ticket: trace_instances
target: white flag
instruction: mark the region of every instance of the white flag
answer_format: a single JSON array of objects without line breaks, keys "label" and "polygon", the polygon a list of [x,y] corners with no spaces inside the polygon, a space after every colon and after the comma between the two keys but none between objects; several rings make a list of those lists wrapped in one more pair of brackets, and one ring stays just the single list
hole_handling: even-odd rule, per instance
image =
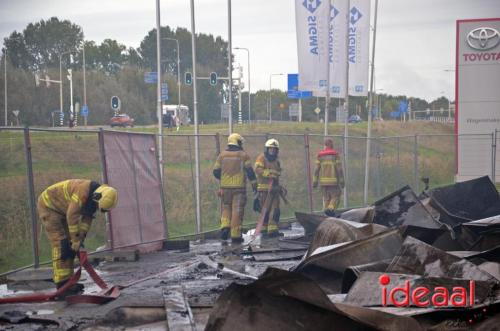
[{"label": "white flag", "polygon": [[345,47],[346,43],[347,17],[348,0],[331,0],[330,13],[330,36],[329,41],[330,53],[330,95],[333,97],[344,97],[345,93],[346,73],[346,51]]},{"label": "white flag", "polygon": [[348,49],[349,71],[349,95],[356,96],[368,96],[369,50],[370,28],[370,0],[350,0],[350,17],[349,28],[348,32],[349,36]]},{"label": "white flag", "polygon": [[306,91],[312,91],[315,96],[325,91],[327,84],[328,52],[329,9],[330,5],[328,0],[295,0],[297,44],[298,52],[299,84],[299,90]]}]

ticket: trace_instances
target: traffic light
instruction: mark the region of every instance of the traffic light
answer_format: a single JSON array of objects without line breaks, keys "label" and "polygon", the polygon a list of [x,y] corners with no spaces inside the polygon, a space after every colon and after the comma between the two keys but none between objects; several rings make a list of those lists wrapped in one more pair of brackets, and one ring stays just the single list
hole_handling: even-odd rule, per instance
[{"label": "traffic light", "polygon": [[215,86],[217,83],[217,73],[213,72],[211,72],[210,75],[210,85]]},{"label": "traffic light", "polygon": [[111,99],[111,106],[112,110],[119,110],[121,105],[119,97],[115,96],[114,95]]},{"label": "traffic light", "polygon": [[192,85],[192,74],[189,72],[185,72],[185,84],[188,85]]}]

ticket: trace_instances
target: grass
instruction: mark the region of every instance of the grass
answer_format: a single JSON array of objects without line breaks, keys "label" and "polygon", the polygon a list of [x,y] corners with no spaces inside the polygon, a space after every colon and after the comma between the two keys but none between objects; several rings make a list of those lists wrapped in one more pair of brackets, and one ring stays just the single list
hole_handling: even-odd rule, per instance
[{"label": "grass", "polygon": [[[0,195],[0,243],[3,248],[0,252],[0,272],[26,265],[31,263],[31,231],[27,190],[25,161],[22,132],[0,131],[0,185],[5,193]],[[300,123],[286,124],[277,122],[271,124],[234,125],[234,131],[242,134],[245,138],[245,149],[253,159],[262,152],[267,133],[272,132],[280,142],[280,157],[283,169],[282,183],[288,188],[290,206],[282,205],[282,217],[292,217],[297,210],[309,210],[304,142],[303,133],[311,133],[309,155],[313,171],[315,154],[322,148],[323,125],[319,123]],[[31,137],[36,196],[50,183],[69,178],[88,178],[100,181],[100,166],[97,133],[32,132]],[[164,171],[165,204],[169,234],[172,237],[194,233],[196,228],[193,181],[194,163],[194,138],[186,135],[192,134],[193,127],[182,127],[179,132],[165,130],[164,149]],[[375,140],[372,146],[369,200],[373,201],[395,190],[408,183],[414,186],[414,172],[413,137],[399,138],[399,148],[396,138]],[[219,187],[211,172],[217,153],[215,133],[219,133],[220,148],[224,148],[228,128],[221,124],[200,126],[200,133],[213,135],[200,137],[200,175],[202,230],[217,229],[219,224],[220,204],[215,192]],[[452,183],[454,176],[454,138],[432,137],[419,137],[418,162],[418,178],[425,176],[430,177],[432,186]],[[349,158],[347,166],[349,171],[349,206],[362,206],[364,177],[366,140],[362,138],[366,133],[366,122],[349,126]],[[434,123],[375,122],[373,126],[373,136],[410,136],[416,134],[453,134],[451,126]],[[95,221],[86,242],[89,250],[104,244],[105,222]],[[345,127],[341,124],[330,124],[329,131],[334,137],[334,146],[342,152],[342,137]],[[258,216],[251,210],[253,197],[249,194],[245,214],[245,223],[254,223]],[[41,260],[49,258],[49,245],[43,234],[40,239]],[[322,204],[319,190],[314,190],[313,195],[313,210],[320,210]],[[126,129],[125,131],[157,133],[155,127]],[[399,163],[397,155],[399,149]]]}]

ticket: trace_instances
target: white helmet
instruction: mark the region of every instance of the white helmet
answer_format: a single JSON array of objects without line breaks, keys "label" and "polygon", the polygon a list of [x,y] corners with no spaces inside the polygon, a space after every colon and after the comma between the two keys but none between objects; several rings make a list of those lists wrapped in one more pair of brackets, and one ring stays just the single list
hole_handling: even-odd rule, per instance
[{"label": "white helmet", "polygon": [[279,149],[279,142],[275,139],[270,139],[266,141],[265,146],[267,148],[275,148]]}]

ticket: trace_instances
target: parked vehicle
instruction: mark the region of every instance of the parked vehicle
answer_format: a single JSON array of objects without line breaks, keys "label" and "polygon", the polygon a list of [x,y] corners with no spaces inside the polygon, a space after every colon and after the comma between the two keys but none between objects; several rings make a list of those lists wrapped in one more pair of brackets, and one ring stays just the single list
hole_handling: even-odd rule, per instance
[{"label": "parked vehicle", "polygon": [[[165,119],[167,118],[166,115],[169,114],[168,118],[171,118],[175,120],[180,125],[188,125],[192,122],[191,121],[189,113],[189,109],[187,106],[183,105],[170,105],[163,105],[162,110],[164,120]],[[167,126],[165,122],[165,120],[164,121],[164,125]],[[174,124],[171,125],[174,126]]]},{"label": "parked vehicle", "polygon": [[116,116],[113,116],[110,121],[110,126],[113,127],[118,126],[125,127],[130,126],[128,127],[133,127],[134,125],[134,119],[129,116],[126,114],[120,114]]},{"label": "parked vehicle", "polygon": [[355,115],[351,115],[348,120],[348,123],[358,123],[362,122],[361,116],[353,114]]}]

